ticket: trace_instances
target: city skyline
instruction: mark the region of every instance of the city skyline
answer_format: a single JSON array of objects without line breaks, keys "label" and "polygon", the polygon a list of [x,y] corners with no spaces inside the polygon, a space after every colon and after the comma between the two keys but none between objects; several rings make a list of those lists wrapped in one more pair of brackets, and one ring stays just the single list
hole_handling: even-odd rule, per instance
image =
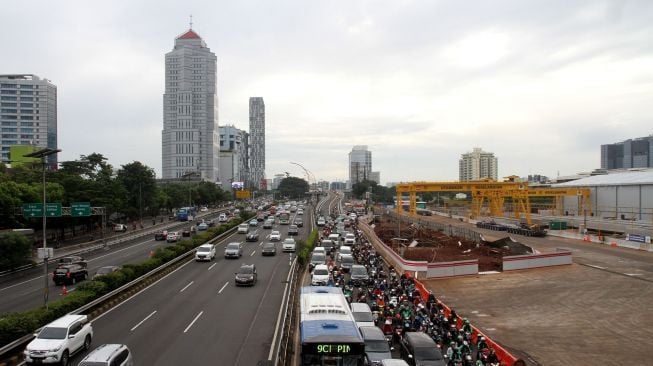
[{"label": "city skyline", "polygon": [[209,41],[218,57],[219,117],[245,130],[248,122],[247,98],[258,95],[266,100],[266,178],[287,171],[302,177],[301,169],[288,163],[295,160],[310,169],[318,180],[342,180],[347,178],[345,153],[354,145],[368,145],[375,154],[375,170],[383,172],[382,183],[412,180],[457,180],[457,158],[470,146],[482,146],[502,160],[498,176],[540,174],[555,177],[600,168],[600,146],[651,134],[648,102],[653,96],[650,66],[653,54],[648,46],[653,4],[645,1],[591,3],[506,1],[499,4],[479,4],[473,9],[456,2],[385,2],[373,5],[355,1],[335,7],[326,2],[299,3],[286,1],[252,4],[193,1],[182,4],[149,1],[96,4],[74,1],[57,4],[45,1],[15,2],[0,14],[4,49],[12,51],[0,60],[0,74],[36,74],[58,86],[58,161],[73,160],[93,152],[104,154],[115,167],[137,160],[153,168],[161,176],[161,130],[164,63],[161,54],[170,50],[170,40],[188,27],[188,15],[195,13],[193,29]]}]

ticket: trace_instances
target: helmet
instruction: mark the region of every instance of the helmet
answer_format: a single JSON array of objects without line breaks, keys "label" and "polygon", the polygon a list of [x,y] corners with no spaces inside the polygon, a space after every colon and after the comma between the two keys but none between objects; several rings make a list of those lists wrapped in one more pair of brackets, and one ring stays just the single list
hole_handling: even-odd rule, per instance
[{"label": "helmet", "polygon": [[481,336],[480,339],[480,341],[485,341],[485,337],[483,336]]},{"label": "helmet", "polygon": [[465,324],[468,324],[469,322],[470,321],[466,318],[464,318],[463,321]]}]

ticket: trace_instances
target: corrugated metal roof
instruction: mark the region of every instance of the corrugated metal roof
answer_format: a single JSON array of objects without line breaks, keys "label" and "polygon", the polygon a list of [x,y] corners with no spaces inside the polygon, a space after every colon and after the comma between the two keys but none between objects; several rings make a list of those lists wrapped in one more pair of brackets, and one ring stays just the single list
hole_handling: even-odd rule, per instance
[{"label": "corrugated metal roof", "polygon": [[576,187],[599,186],[633,185],[653,184],[653,168],[652,170],[624,172],[593,176],[558,184],[552,185],[552,187]]}]

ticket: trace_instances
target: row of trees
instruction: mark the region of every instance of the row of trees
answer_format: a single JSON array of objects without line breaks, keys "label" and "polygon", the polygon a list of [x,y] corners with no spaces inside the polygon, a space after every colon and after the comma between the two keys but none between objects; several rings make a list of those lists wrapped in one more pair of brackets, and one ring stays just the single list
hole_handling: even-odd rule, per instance
[{"label": "row of trees", "polygon": [[[106,207],[109,217],[117,217],[132,221],[143,216],[156,215],[174,208],[187,206],[190,199],[194,205],[209,205],[232,199],[231,193],[223,191],[219,186],[209,182],[189,182],[156,184],[154,170],[137,161],[122,166],[116,171],[102,154],[94,153],[87,156],[83,155],[77,160],[61,162],[59,170],[46,172],[46,197],[48,202],[61,202],[64,207],[74,202],[90,202],[92,206]],[[0,228],[38,227],[38,223],[29,221],[19,215],[19,209],[23,203],[42,202],[42,173],[40,165],[29,167],[20,166],[9,170],[0,163]]]},{"label": "row of trees", "polygon": [[369,192],[373,201],[389,205],[393,205],[395,199],[396,191],[394,187],[387,187],[379,185],[377,182],[368,180],[362,180],[364,181],[353,184],[352,189],[352,193],[356,199],[362,199],[366,198],[367,191]]}]

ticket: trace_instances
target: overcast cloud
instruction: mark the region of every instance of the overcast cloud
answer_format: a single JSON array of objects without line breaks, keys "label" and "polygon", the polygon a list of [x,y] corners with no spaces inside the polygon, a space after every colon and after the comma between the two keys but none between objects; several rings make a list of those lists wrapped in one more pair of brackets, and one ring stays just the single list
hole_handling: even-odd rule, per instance
[{"label": "overcast cloud", "polygon": [[302,177],[302,171],[288,161],[300,162],[322,180],[347,179],[347,155],[353,145],[368,145],[373,157],[373,170],[381,171],[381,181],[457,180],[459,155],[479,146],[499,157],[499,176],[541,174],[556,177],[600,167],[600,145],[653,134],[653,1],[429,1],[316,1],[214,1],[111,0],[103,1],[2,0],[0,15],[0,73],[32,73],[51,80],[58,88],[60,160],[71,160],[95,152],[104,154],[115,167],[138,159],[161,174],[162,96],[164,92],[164,54],[172,49],[175,37],[188,29],[189,14],[193,14],[194,27],[218,58],[219,123],[248,129],[248,97],[263,96],[266,106],[266,131],[267,177],[287,171]]}]

